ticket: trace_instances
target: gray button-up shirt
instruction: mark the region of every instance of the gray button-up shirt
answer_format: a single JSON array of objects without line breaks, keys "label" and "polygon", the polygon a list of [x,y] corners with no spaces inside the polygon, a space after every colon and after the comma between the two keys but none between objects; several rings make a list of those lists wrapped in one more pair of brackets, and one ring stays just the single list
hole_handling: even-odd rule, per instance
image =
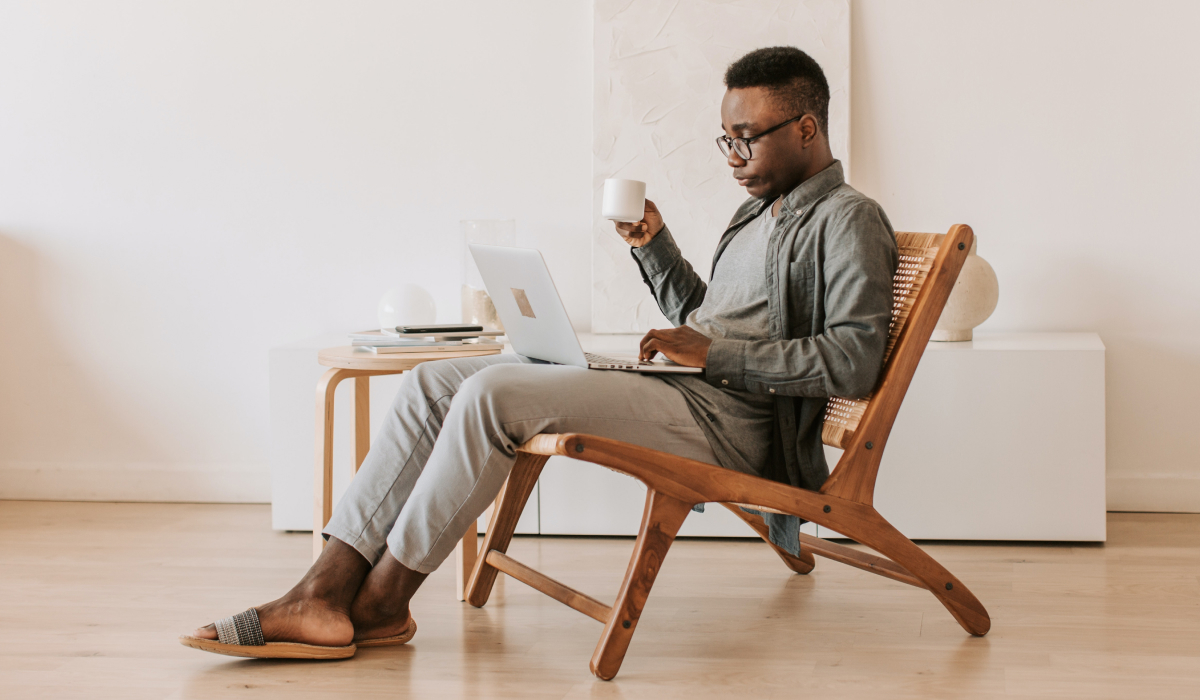
[{"label": "gray button-up shirt", "polygon": [[[873,389],[882,367],[892,309],[892,283],[898,256],[892,227],[879,204],[845,184],[841,163],[837,161],[786,195],[767,246],[764,267],[767,285],[768,319],[759,339],[714,338],[709,348],[703,389],[678,382],[723,466],[759,475],[815,491],[829,475],[820,437],[824,409],[829,396],[862,397]],[[682,255],[666,227],[648,244],[631,252],[665,316],[678,326],[703,302],[708,287]],[[751,465],[733,456],[761,453],[761,446],[740,445],[736,421],[724,426],[721,414],[702,408],[711,403],[710,391],[773,395],[775,411],[774,426],[765,464]],[[771,203],[753,197],[740,206],[717,246],[713,269],[733,237]],[[796,553],[798,519],[767,516],[773,543]]]}]

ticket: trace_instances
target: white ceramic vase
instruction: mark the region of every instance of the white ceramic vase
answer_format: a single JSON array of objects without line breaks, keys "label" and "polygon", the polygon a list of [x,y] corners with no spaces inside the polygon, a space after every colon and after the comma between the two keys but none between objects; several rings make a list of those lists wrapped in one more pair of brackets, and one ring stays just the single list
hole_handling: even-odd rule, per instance
[{"label": "white ceramic vase", "polygon": [[973,340],[973,328],[983,323],[992,313],[997,305],[999,289],[996,274],[988,262],[976,254],[977,238],[971,248],[931,337],[931,341],[952,342]]}]

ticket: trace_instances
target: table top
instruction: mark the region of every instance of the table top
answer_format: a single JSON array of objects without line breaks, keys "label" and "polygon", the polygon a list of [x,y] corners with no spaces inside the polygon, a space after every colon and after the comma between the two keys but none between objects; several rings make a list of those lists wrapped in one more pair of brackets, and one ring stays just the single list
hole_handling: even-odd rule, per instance
[{"label": "table top", "polygon": [[324,348],[317,353],[319,365],[346,369],[401,372],[408,370],[423,362],[458,357],[471,357],[498,354],[501,350],[500,346],[466,350],[423,352],[406,352],[378,354],[364,351],[358,351],[350,346]]}]

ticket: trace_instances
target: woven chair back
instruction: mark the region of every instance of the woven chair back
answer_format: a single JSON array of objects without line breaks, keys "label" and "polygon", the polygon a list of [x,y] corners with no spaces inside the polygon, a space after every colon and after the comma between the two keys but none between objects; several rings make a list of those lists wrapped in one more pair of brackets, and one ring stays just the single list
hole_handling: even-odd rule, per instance
[{"label": "woven chair back", "polygon": [[[929,273],[945,234],[907,233],[896,232],[899,260],[893,282],[893,306],[883,370],[879,382],[890,371],[893,348],[909,319],[909,315]],[[826,445],[843,449],[850,443],[868,406],[875,395],[873,391],[868,397],[857,399],[831,397],[827,405],[822,430],[822,440]]]}]

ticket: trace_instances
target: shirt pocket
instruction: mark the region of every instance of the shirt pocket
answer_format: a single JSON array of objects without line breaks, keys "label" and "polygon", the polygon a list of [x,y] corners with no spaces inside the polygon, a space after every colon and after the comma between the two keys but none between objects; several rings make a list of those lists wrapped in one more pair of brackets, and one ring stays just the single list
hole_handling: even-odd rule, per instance
[{"label": "shirt pocket", "polygon": [[815,284],[815,263],[811,260],[796,260],[789,263],[789,276],[787,288],[788,330],[788,338],[807,337],[813,335],[814,308],[816,303]]}]

